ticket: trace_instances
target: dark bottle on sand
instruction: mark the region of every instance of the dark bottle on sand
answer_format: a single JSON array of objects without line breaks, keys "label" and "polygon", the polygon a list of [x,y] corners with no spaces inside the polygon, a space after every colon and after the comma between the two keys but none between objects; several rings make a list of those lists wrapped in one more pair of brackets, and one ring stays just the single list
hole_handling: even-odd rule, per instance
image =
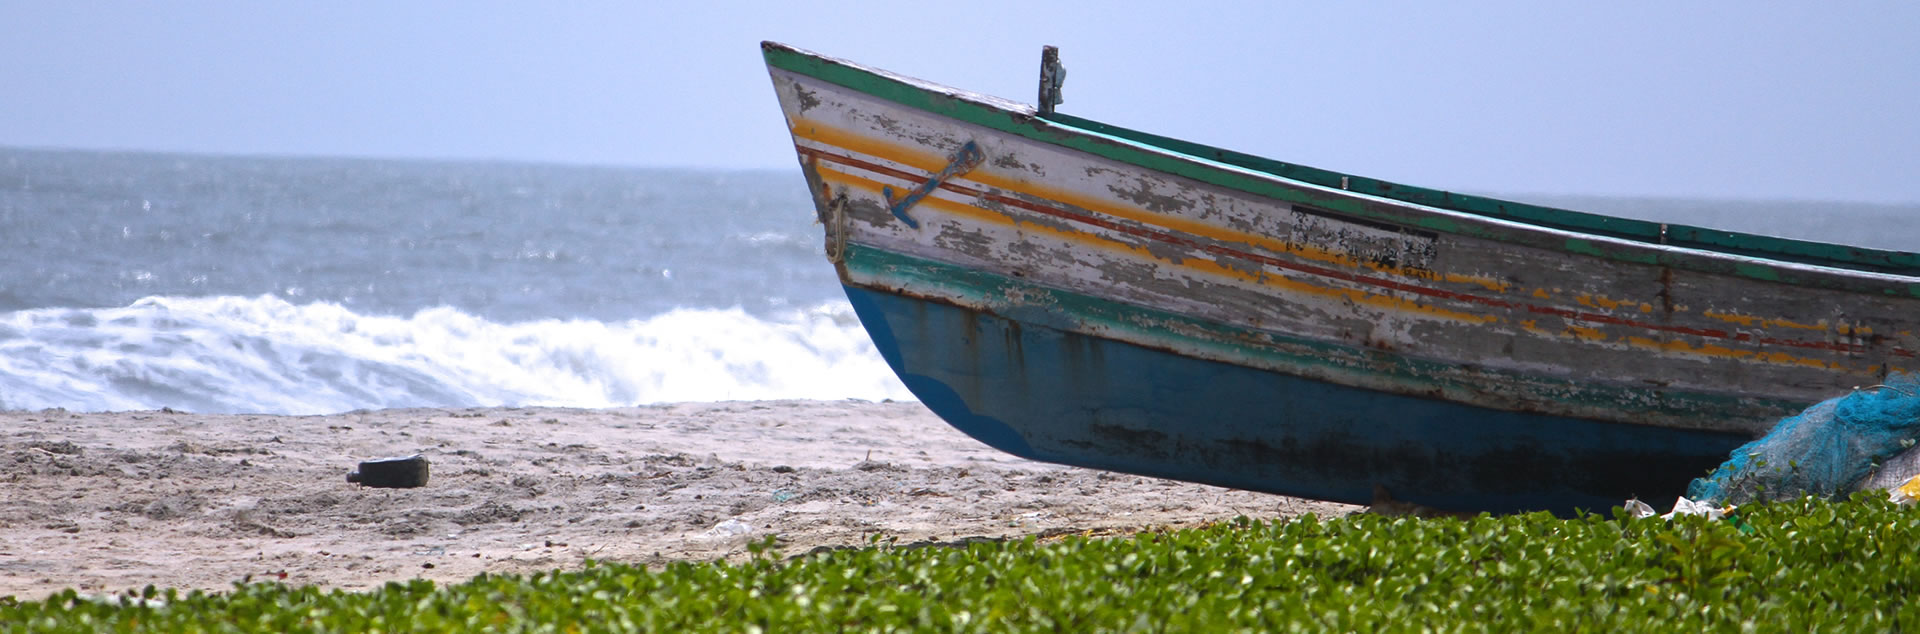
[{"label": "dark bottle on sand", "polygon": [[347,481],[369,487],[392,488],[411,488],[425,486],[429,477],[429,462],[419,453],[407,456],[359,462],[357,472],[348,474]]}]

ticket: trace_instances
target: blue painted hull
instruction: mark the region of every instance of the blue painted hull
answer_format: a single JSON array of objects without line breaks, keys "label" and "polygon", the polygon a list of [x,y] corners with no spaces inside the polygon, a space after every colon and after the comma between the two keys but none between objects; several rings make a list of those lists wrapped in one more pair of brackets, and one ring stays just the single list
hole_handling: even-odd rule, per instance
[{"label": "blue painted hull", "polygon": [[1383,393],[1188,356],[1006,318],[941,302],[846,285],[849,299],[882,355],[918,398],[956,428],[997,449],[1036,460],[1365,505],[1379,484],[1397,499],[1448,510],[1504,512],[1538,510],[1567,514],[1578,508],[1601,511],[1634,496],[1662,507],[1746,440],[1746,435],[1616,423],[1484,408],[1451,401]]}]

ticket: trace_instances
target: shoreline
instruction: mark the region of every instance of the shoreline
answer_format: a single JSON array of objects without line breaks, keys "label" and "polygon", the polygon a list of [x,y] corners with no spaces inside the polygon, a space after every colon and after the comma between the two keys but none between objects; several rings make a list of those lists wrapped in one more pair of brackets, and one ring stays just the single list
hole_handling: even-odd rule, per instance
[{"label": "shoreline", "polygon": [[[594,410],[532,407],[394,409],[311,416],[200,414],[164,411],[79,413],[57,410],[0,412],[0,592],[32,601],[65,588],[98,594],[147,586],[221,590],[246,580],[358,590],[416,578],[458,583],[479,574],[577,568],[588,559],[647,565],[743,556],[748,543],[773,535],[784,554],[866,545],[876,533],[907,543],[1184,526],[1242,516],[1348,515],[1361,507],[1041,463],[1001,453],[962,435],[916,402],[814,401],[687,402]],[[369,489],[345,481],[359,461],[417,453],[432,463],[429,483],[416,489]]]}]

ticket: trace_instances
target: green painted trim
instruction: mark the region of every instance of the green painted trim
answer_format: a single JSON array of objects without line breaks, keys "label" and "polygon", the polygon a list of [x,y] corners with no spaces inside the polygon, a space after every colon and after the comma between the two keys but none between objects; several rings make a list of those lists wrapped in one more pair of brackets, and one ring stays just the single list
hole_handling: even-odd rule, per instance
[{"label": "green painted trim", "polygon": [[1771,267],[1748,263],[1736,263],[1736,271],[1745,276],[1757,279],[1772,281],[1779,281],[1778,271]]},{"label": "green painted trim", "polygon": [[[1060,289],[1028,281],[850,242],[846,248],[844,263],[848,271],[947,293],[976,308],[989,310],[1009,297],[1021,297],[1023,305],[1047,307],[1022,320],[1022,313],[1001,316],[1103,338],[1112,332],[1145,331],[1144,340],[1173,340],[1188,351],[1160,347],[1178,354],[1233,363],[1232,359],[1256,359],[1272,368],[1321,368],[1344,374],[1382,374],[1416,387],[1407,394],[1430,397],[1435,390],[1459,394],[1483,393],[1476,385],[1446,378],[1459,375],[1460,364],[1392,356],[1383,374],[1356,368],[1353,360],[1383,361],[1381,354],[1344,345],[1232,325]],[[1738,422],[1767,423],[1803,410],[1809,403],[1769,398],[1759,395],[1740,396],[1720,393],[1661,392],[1643,388],[1573,383],[1564,379],[1479,367],[1476,371],[1512,385],[1527,386],[1539,397],[1568,405],[1570,411],[1617,413],[1617,422],[1645,424],[1649,412],[1681,420],[1699,420],[1712,413]],[[897,289],[856,283],[864,288],[899,294]],[[1724,432],[1729,427],[1696,427]]]},{"label": "green painted trim", "polygon": [[1605,257],[1609,254],[1589,240],[1577,238],[1568,238],[1563,245],[1563,250],[1572,253],[1581,255],[1601,257]]},{"label": "green painted trim", "polygon": [[[1660,224],[1426,189],[1287,163],[1140,132],[1057,113],[1044,118],[961,99],[858,65],[767,42],[762,45],[768,66],[802,74],[929,113],[1151,169],[1278,200],[1432,230],[1563,251],[1573,245],[1543,242],[1538,234],[1496,226],[1466,225],[1451,218],[1283,185],[1239,172],[1253,170],[1289,181],[1336,189],[1345,178],[1349,191],[1407,203],[1650,244],[1660,244]],[[1734,255],[1875,272],[1920,276],[1920,254],[1872,249],[1731,232],[1667,224],[1665,244]],[[1608,248],[1582,240],[1582,250],[1570,252],[1625,262],[1666,266],[1793,284],[1836,286],[1834,282],[1775,270],[1764,276],[1752,275],[1758,264],[1728,262],[1655,251]],[[1889,285],[1880,281],[1857,280],[1836,287],[1920,298],[1920,284]]]}]

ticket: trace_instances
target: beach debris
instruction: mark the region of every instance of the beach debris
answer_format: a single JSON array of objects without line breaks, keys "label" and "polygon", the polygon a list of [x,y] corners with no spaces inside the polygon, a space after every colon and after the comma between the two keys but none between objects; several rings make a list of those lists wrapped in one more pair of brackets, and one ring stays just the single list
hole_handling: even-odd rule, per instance
[{"label": "beach debris", "polygon": [[349,473],[346,481],[369,487],[388,488],[412,488],[425,486],[429,478],[429,463],[421,454],[413,454],[408,456],[388,458],[359,462],[357,472]]},{"label": "beach debris", "polygon": [[1674,508],[1661,518],[1670,520],[1677,516],[1704,516],[1711,520],[1719,520],[1733,512],[1736,507],[1732,505],[1717,506],[1704,501],[1696,501],[1680,496],[1676,501]]},{"label": "beach debris", "polygon": [[[1808,495],[1835,499],[1859,490],[1884,488],[1910,480],[1884,467],[1888,465],[1916,463],[1920,456],[1908,456],[1920,431],[1920,381],[1906,374],[1889,377],[1886,384],[1856,388],[1848,394],[1823,401],[1794,416],[1782,419],[1766,436],[1735,449],[1726,462],[1705,477],[1692,481],[1686,497],[1714,506],[1770,500],[1794,499]],[[1876,470],[1887,473],[1886,483],[1874,477]]]},{"label": "beach debris", "polygon": [[1892,490],[1907,484],[1920,475],[1920,448],[1912,447],[1914,440],[1910,439],[1905,442],[1908,447],[1902,452],[1882,462],[1863,482],[1858,488],[1863,491],[1870,490]]},{"label": "beach debris", "polygon": [[[1752,535],[1757,531],[1739,515],[1735,505],[1717,506],[1708,502],[1691,500],[1685,497],[1678,497],[1672,511],[1664,515],[1658,515],[1662,520],[1673,521],[1676,517],[1693,516],[1705,517],[1708,521],[1723,522],[1733,527],[1742,533]],[[1657,510],[1639,499],[1634,498],[1626,501],[1623,505],[1624,510],[1634,519],[1643,519],[1656,516]]]},{"label": "beach debris", "polygon": [[718,523],[704,534],[709,537],[726,538],[749,534],[752,530],[752,526],[738,519],[729,519]]},{"label": "beach debris", "polygon": [[1920,500],[1920,475],[1916,475],[1903,484],[1888,488],[1889,499],[1893,502],[1902,505],[1912,505],[1916,500]]}]

